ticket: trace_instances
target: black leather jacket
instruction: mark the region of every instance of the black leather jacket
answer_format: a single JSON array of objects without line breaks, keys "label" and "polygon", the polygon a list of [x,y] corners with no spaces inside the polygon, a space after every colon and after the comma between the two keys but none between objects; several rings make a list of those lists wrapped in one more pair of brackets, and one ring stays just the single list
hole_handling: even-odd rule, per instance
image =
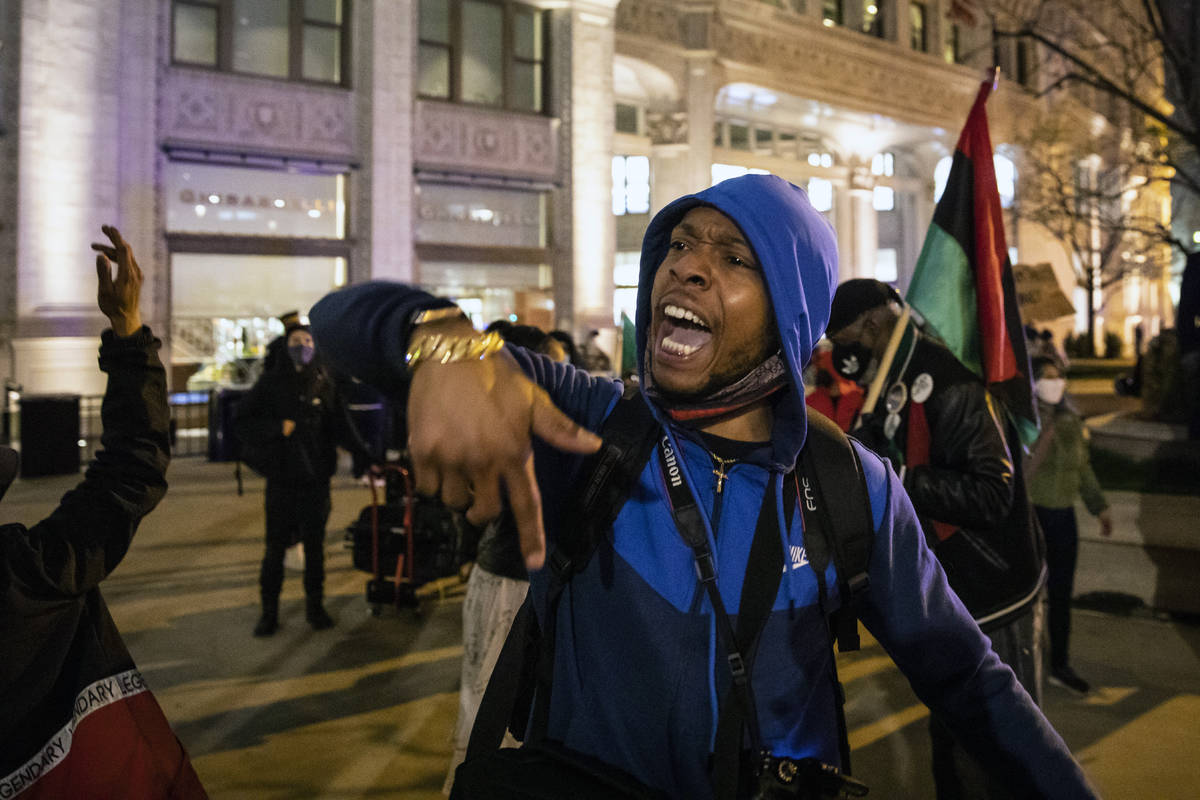
[{"label": "black leather jacket", "polygon": [[[907,468],[904,483],[930,543],[946,572],[951,585],[977,621],[986,629],[1001,626],[1025,610],[1034,600],[1042,580],[1044,547],[1025,491],[1019,447],[1015,458],[1006,441],[1017,441],[1015,430],[1000,421],[1005,417],[978,379],[938,342],[919,335],[912,355],[899,378],[910,391],[922,382],[917,376],[928,375],[934,385],[923,405],[930,435],[928,464]],[[900,412],[901,424],[894,437],[901,453],[905,453],[913,405],[911,397]],[[934,520],[951,526],[954,532],[943,539],[936,534]],[[876,415],[877,424],[882,422],[883,413]]]}]

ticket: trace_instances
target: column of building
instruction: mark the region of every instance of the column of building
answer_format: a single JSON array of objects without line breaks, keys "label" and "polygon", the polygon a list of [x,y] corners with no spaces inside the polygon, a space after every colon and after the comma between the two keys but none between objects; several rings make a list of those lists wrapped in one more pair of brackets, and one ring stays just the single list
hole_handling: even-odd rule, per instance
[{"label": "column of building", "polygon": [[51,0],[29,0],[22,4],[18,130],[20,156],[15,220],[17,231],[15,377],[30,392],[65,391],[102,394],[105,382],[96,365],[95,349],[104,321],[95,304],[95,266],[88,243],[100,238],[101,223],[117,223],[136,249],[146,280],[143,315],[160,333],[166,322],[166,273],[155,245],[154,163],[155,79],[159,17],[164,4],[127,3],[129,13],[112,14],[112,3],[93,0],[74,2],[66,15]]},{"label": "column of building", "polygon": [[404,281],[413,281],[413,234],[414,180],[413,173],[414,37],[411,32],[417,29],[417,4],[411,0],[359,3],[354,39],[359,48],[357,67],[359,111],[358,152],[368,155],[362,169],[355,173],[358,216],[352,220],[353,233],[359,242],[355,252],[353,279],[382,278]]},{"label": "column of building", "polygon": [[[564,115],[568,120],[570,187],[570,202],[573,220],[571,247],[572,308],[569,318],[575,330],[612,326],[613,264],[615,248],[615,231],[611,205],[614,116],[613,79],[615,0],[596,2],[575,0],[570,9],[569,41],[556,41],[557,46],[570,53],[570,87]],[[560,320],[566,317],[560,308]]]}]

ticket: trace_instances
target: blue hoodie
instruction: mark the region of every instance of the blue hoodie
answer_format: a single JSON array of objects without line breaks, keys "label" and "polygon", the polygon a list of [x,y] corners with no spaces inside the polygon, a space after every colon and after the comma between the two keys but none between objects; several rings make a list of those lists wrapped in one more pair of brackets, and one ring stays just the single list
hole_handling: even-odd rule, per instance
[{"label": "blue hoodie", "polygon": [[[817,579],[805,555],[801,515],[785,525],[782,476],[792,468],[805,439],[806,419],[801,371],[826,323],[838,272],[834,232],[800,189],[774,176],[747,175],[675,201],[655,216],[644,238],[637,316],[639,369],[644,375],[652,279],[667,250],[671,230],[691,208],[707,204],[737,223],[761,265],[791,382],[775,409],[772,448],[730,467],[724,491],[718,496],[708,454],[702,444],[651,406],[670,437],[701,509],[716,559],[720,592],[728,613],[736,616],[754,528],[766,491],[776,507],[786,571],[759,641],[752,676],[763,739],[775,754],[839,762],[830,641],[818,598]],[[707,761],[713,745],[720,701],[729,688],[728,670],[709,601],[697,581],[693,558],[674,526],[656,459],[651,458],[605,540],[565,591],[559,605],[549,736],[576,750],[593,755],[678,798],[712,797]],[[905,673],[919,697],[946,721],[969,749],[1004,773],[1007,782],[1030,796],[1064,798],[1093,796],[1066,747],[983,636],[954,593],[925,541],[909,500],[889,465],[860,446],[876,529],[863,622]],[[403,354],[413,312],[446,302],[399,284],[367,283],[325,297],[309,314],[321,348],[355,375],[392,392],[405,391]],[[598,431],[620,395],[621,386],[514,347],[517,362],[566,414],[590,430]],[[572,501],[581,459],[534,442],[534,455],[546,529],[552,544],[561,532],[565,504]],[[531,576],[536,605],[542,615],[548,576],[542,571]]]}]

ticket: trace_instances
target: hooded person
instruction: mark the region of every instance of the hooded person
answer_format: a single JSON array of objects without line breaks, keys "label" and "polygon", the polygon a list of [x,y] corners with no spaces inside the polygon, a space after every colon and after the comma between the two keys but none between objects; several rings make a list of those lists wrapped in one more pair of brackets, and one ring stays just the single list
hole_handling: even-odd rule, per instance
[{"label": "hooded person", "polygon": [[[749,175],[676,200],[654,217],[643,242],[637,317],[640,387],[695,504],[716,565],[718,590],[728,614],[736,616],[757,518],[777,526],[785,571],[757,644],[750,675],[763,742],[775,756],[840,764],[831,648],[815,572],[805,557],[801,515],[786,515],[784,497],[808,428],[801,371],[826,323],[837,272],[835,235],[802,190],[774,176]],[[417,490],[439,496],[477,521],[498,513],[501,478],[529,567],[534,608],[544,617],[550,570],[542,569],[547,551],[570,536],[567,520],[585,455],[599,448],[598,432],[622,395],[623,385],[479,335],[449,302],[397,283],[371,282],[328,295],[310,313],[320,346],[357,376],[407,399]],[[558,606],[546,740],[671,797],[714,797],[710,768],[720,709],[732,681],[710,598],[699,585],[693,552],[676,529],[663,465],[651,456],[586,566],[571,579]],[[987,643],[946,582],[899,482],[885,462],[859,446],[875,529],[863,621],[903,669],[919,695],[983,757],[1034,796],[1094,797],[1061,740]],[[749,780],[736,795],[750,796]]]},{"label": "hooded person", "polygon": [[334,382],[318,362],[310,327],[298,316],[287,322],[282,347],[235,410],[235,428],[244,461],[267,478],[264,494],[266,542],[260,573],[261,615],[253,631],[258,638],[273,635],[279,627],[279,600],[284,574],[284,559],[287,549],[298,542],[303,544],[306,620],[314,630],[323,630],[335,625],[323,604],[325,526],[331,510],[330,480],[337,467],[337,445],[341,444],[365,464],[377,462],[353,425],[345,403]]},{"label": "hooded person", "polygon": [[[207,797],[189,759],[123,641],[100,590],[100,584],[124,560],[141,521],[165,495],[169,448],[166,373],[157,353],[162,344],[141,321],[139,304],[142,275],[129,247],[115,228],[103,227],[111,244],[96,244],[99,306],[112,325],[100,338],[99,367],[108,377],[101,409],[102,442],[81,483],[65,494],[51,515],[29,528],[16,522],[0,526],[0,770],[0,797],[27,800],[113,797],[198,799]],[[0,447],[0,497],[7,491],[18,472],[19,459],[14,449]]]}]

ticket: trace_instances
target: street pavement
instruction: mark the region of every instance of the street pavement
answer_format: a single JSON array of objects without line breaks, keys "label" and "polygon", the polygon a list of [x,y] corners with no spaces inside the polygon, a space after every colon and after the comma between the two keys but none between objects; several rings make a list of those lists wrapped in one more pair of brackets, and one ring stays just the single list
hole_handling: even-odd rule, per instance
[{"label": "street pavement", "polygon": [[[232,465],[180,457],[171,465],[169,495],[143,525],[123,563],[104,584],[104,595],[134,656],[214,798],[407,798],[429,800],[440,797],[456,708],[461,636],[461,587],[428,604],[420,616],[408,609],[370,616],[363,592],[366,575],[353,569],[340,534],[370,497],[367,488],[347,478],[336,478],[327,549],[327,606],[338,624],[330,631],[312,632],[304,621],[300,573],[286,574],[281,630],[273,639],[254,639],[250,633],[258,614],[257,576],[262,550],[262,480],[251,477],[242,496],[237,496]],[[1046,712],[1106,798],[1193,800],[1200,791],[1200,627],[1138,611],[1125,617],[1076,609],[1073,648],[1075,668],[1097,688],[1084,700],[1048,685],[1043,699]],[[856,774],[872,786],[871,798],[917,800],[933,797],[925,711],[886,654],[867,637],[862,651],[839,658],[848,694],[848,715]],[[16,482],[0,506],[0,521],[36,522],[79,477],[75,475]]]}]

